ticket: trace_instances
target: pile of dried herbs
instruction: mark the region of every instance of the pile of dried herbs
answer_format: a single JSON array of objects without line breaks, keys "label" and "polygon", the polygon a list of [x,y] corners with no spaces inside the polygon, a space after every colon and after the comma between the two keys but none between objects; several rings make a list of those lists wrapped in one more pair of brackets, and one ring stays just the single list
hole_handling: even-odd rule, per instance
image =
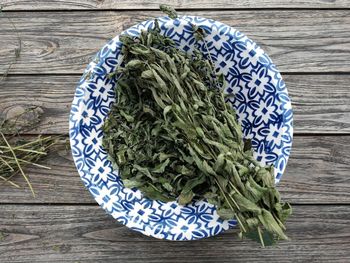
[{"label": "pile of dried herbs", "polygon": [[38,163],[41,160],[46,156],[50,148],[55,144],[56,144],[59,138],[58,136],[39,136],[33,139],[24,138],[18,135],[20,132],[37,123],[42,113],[41,109],[37,107],[29,107],[29,108],[18,114],[9,118],[0,118],[0,180],[17,188],[21,188],[19,185],[12,181],[12,178],[18,174],[22,175],[31,190],[33,196],[35,196],[34,190],[30,182],[28,177],[23,170],[26,166],[31,165],[47,169],[51,169]]},{"label": "pile of dried herbs", "polygon": [[[108,150],[111,160],[116,163],[125,186],[140,189],[148,198],[166,201],[177,200],[179,204],[185,205],[195,200],[204,199],[217,206],[217,213],[224,219],[236,219],[240,227],[240,235],[258,239],[264,247],[278,239],[286,239],[284,222],[291,213],[290,204],[280,202],[280,195],[275,187],[273,167],[262,167],[254,158],[249,141],[244,141],[240,125],[237,121],[234,109],[226,103],[223,91],[224,77],[215,75],[210,57],[206,59],[196,48],[191,55],[180,51],[172,40],[162,35],[156,19],[153,30],[143,31],[139,37],[121,36],[124,65],[115,73],[118,78],[116,93],[116,100],[104,125],[104,147]],[[204,41],[203,31],[193,26],[197,41]]]}]

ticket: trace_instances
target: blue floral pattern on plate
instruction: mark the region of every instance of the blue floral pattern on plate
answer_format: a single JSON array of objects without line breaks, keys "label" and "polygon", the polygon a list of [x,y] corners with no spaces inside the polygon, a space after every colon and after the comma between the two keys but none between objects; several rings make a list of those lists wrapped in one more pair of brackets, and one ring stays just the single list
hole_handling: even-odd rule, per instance
[{"label": "blue floral pattern on plate", "polygon": [[[71,109],[69,122],[72,153],[77,169],[86,187],[102,207],[117,220],[132,229],[157,238],[172,240],[193,240],[215,235],[236,225],[236,220],[220,220],[214,206],[204,201],[199,201],[186,206],[181,206],[174,202],[165,203],[144,198],[140,191],[125,188],[118,174],[118,168],[113,166],[102,146],[102,125],[114,100],[115,80],[106,77],[122,63],[121,44],[117,35],[99,51],[94,59],[88,66],[77,87]],[[284,81],[272,61],[257,44],[235,29],[214,20],[192,16],[183,16],[173,20],[163,16],[158,19],[162,33],[175,41],[179,48],[190,53],[195,45],[207,56],[209,51],[217,72],[223,73],[228,84],[224,92],[236,95],[227,100],[235,109],[245,137],[252,139],[255,158],[263,164],[272,164],[275,168],[276,183],[280,180],[287,163],[291,148],[293,129],[292,125],[293,119],[291,104]],[[150,20],[131,27],[122,33],[137,36],[142,29],[153,28],[154,22]],[[205,31],[207,47],[202,43],[197,43],[193,33],[192,25],[196,25]]]}]

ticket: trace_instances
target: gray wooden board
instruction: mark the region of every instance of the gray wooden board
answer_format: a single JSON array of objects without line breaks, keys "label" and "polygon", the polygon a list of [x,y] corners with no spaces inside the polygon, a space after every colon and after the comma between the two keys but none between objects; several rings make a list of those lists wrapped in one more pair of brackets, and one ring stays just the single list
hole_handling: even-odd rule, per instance
[{"label": "gray wooden board", "polygon": [[158,9],[159,4],[168,4],[179,9],[190,9],[192,8],[199,9],[246,8],[252,9],[263,8],[344,8],[349,8],[350,1],[346,0],[322,0],[312,1],[300,0],[296,1],[290,0],[281,1],[277,0],[247,0],[243,1],[221,0],[214,1],[206,0],[178,0],[174,1],[164,0],[155,1],[147,0],[123,0],[121,1],[111,0],[54,0],[56,1],[49,0],[3,0],[2,3],[4,10],[63,10],[86,9],[94,9],[92,10],[105,9],[121,10],[126,9]]},{"label": "gray wooden board", "polygon": [[[199,0],[177,0],[170,3],[183,11],[179,12],[212,18],[233,26],[249,36],[264,48],[284,75],[293,104],[296,136],[294,140],[291,157],[284,176],[278,187],[284,200],[292,202],[294,211],[287,223],[287,233],[292,241],[282,242],[276,247],[264,249],[249,241],[240,241],[236,239],[237,230],[231,230],[215,237],[193,242],[170,242],[153,239],[130,230],[118,223],[97,206],[79,178],[69,151],[65,149],[63,142],[55,148],[43,163],[53,168],[46,170],[30,167],[26,169],[38,197],[33,198],[21,175],[16,177],[15,182],[21,185],[23,189],[14,189],[0,181],[0,262],[192,262],[350,262],[350,132],[350,86],[350,0],[283,1],[271,0],[219,1]],[[40,106],[45,113],[39,125],[27,134],[67,134],[69,110],[75,87],[80,75],[92,56],[110,39],[128,27],[141,21],[161,14],[155,11],[159,4],[169,1],[131,0],[116,1],[110,0],[35,0],[1,0],[0,4],[5,10],[0,16],[0,75],[14,60],[14,51],[18,46],[17,37],[12,28],[14,23],[22,40],[22,51],[18,60],[12,65],[9,78],[0,84],[0,117],[32,105]]]},{"label": "gray wooden board", "polygon": [[[285,173],[278,187],[284,200],[294,203],[307,204],[317,204],[329,203],[350,204],[350,178],[349,173],[350,167],[349,158],[350,136],[299,136],[295,137],[291,156]],[[22,178],[19,174],[14,181],[23,187],[22,189],[15,189],[4,184],[0,180],[0,203],[91,203],[95,203],[92,197],[83,185],[76,170],[69,151],[62,146],[58,146],[53,152],[42,164],[52,167],[51,171],[32,167],[27,169],[27,173],[37,194],[37,198],[33,198],[29,189]]]},{"label": "gray wooden board", "polygon": [[[16,74],[71,73],[81,73],[91,58],[105,43],[123,30],[141,21],[160,15],[162,13],[151,11],[129,11],[125,12],[115,11],[81,11],[77,12],[34,12],[16,12],[4,13],[0,18],[0,44],[1,48],[0,57],[0,72],[4,71],[7,65],[14,60],[14,49],[18,47],[17,37],[13,30],[13,26],[7,17],[15,24],[22,40],[22,51],[20,57],[11,69],[11,73]],[[350,72],[350,10],[258,10],[238,10],[234,11],[192,11],[186,13],[210,18],[221,21],[236,28],[260,44],[271,57],[282,72]]]},{"label": "gray wooden board", "polygon": [[[324,134],[329,132],[334,133],[350,133],[350,74],[348,75],[285,75],[284,78],[293,104],[295,133],[320,133]],[[80,76],[59,76],[48,75],[44,76],[9,76],[6,81],[0,83],[0,116],[5,116],[11,114],[19,108],[27,108],[31,106],[40,106],[43,110],[43,116],[39,125],[34,127],[29,133],[60,133],[64,134],[68,133],[68,118],[71,104],[76,86]]]},{"label": "gray wooden board", "polygon": [[54,206],[0,205],[0,229],[1,233],[0,246],[1,263],[32,262],[160,262],[281,262],[350,262],[350,207],[337,205],[331,206],[316,206],[312,205],[294,206],[293,214],[287,222],[287,233],[292,241],[281,241],[278,246],[262,249],[257,243],[250,241],[241,241],[236,237],[237,229],[228,231],[218,236],[191,242],[173,242],[157,240],[133,231],[119,224],[98,207],[92,206]]}]

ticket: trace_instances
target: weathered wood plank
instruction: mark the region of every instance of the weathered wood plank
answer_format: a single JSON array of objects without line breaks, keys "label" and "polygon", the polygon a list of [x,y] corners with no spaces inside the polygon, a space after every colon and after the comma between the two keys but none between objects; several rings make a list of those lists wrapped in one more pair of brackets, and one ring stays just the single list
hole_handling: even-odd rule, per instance
[{"label": "weathered wood plank", "polygon": [[159,4],[169,4],[178,9],[209,9],[232,8],[247,8],[251,9],[262,8],[338,8],[348,8],[350,4],[349,0],[336,0],[332,1],[326,0],[311,1],[301,0],[295,1],[289,0],[285,1],[273,0],[251,0],[241,1],[219,0],[214,2],[209,0],[179,0],[170,2],[165,0],[156,1],[144,0],[125,0],[121,1],[109,0],[90,0],[86,1],[80,0],[57,0],[53,1],[47,0],[38,0],[34,1],[26,0],[3,0],[2,3],[4,10],[70,10],[81,9],[88,10],[111,9],[115,10],[132,9],[158,9]]},{"label": "weathered wood plank", "polygon": [[[5,68],[14,58],[14,50],[18,44],[11,24],[6,18],[10,18],[16,26],[23,42],[21,56],[11,70],[12,74],[73,73],[81,73],[90,59],[106,42],[124,29],[141,21],[160,15],[160,12],[138,11],[119,12],[115,11],[104,11],[98,12],[88,11],[86,12],[17,12],[5,13],[0,19],[0,46],[2,47],[0,59],[0,72],[4,72]],[[272,10],[246,11],[239,10],[237,11],[193,11],[189,13],[219,20],[240,30],[261,45],[271,57],[281,71],[288,72],[350,72],[350,10],[322,10],[276,11]]]},{"label": "weathered wood plank", "polygon": [[[315,203],[337,203],[350,204],[350,176],[349,178],[350,165],[349,161],[350,157],[350,136],[295,136],[291,157],[289,161],[286,173],[278,187],[284,200],[294,203],[312,204]],[[93,199],[83,185],[74,166],[70,152],[64,149],[63,145],[50,155],[44,163],[44,165],[50,166],[52,170],[46,170],[35,168],[28,168],[27,173],[36,192],[37,198],[33,198],[30,191],[21,176],[17,176],[15,182],[24,187],[24,189],[16,189],[4,184],[0,181],[0,203],[94,203]]]},{"label": "weathered wood plank", "polygon": [[44,111],[40,121],[29,133],[51,133],[68,134],[68,121],[70,109],[76,86],[81,76],[8,76],[5,81],[0,82],[0,117],[6,118],[8,116],[13,116],[15,113],[32,106],[38,106]]},{"label": "weathered wood plank", "polygon": [[[350,79],[350,75],[286,75],[284,76],[293,104],[295,133],[350,133],[350,91],[349,87]],[[44,114],[40,124],[33,129],[30,133],[57,133],[68,134],[68,118],[70,107],[77,81],[79,80],[79,76],[9,76],[5,82],[0,83],[0,116],[5,116],[19,107],[25,108],[34,105],[43,108]]]},{"label": "weathered wood plank", "polygon": [[350,90],[349,86],[350,80],[350,75],[285,75],[284,77],[292,103],[294,115],[294,125],[295,133],[342,133],[350,133]]},{"label": "weathered wood plank", "polygon": [[100,208],[88,206],[19,206],[8,205],[0,207],[0,229],[2,236],[0,243],[1,262],[104,262],[233,262],[350,262],[350,206],[295,206],[292,217],[287,221],[287,233],[292,241],[281,241],[278,246],[262,249],[258,244],[251,241],[241,241],[236,237],[237,229],[228,231],[218,236],[191,242],[167,242],[144,236],[118,224]]}]

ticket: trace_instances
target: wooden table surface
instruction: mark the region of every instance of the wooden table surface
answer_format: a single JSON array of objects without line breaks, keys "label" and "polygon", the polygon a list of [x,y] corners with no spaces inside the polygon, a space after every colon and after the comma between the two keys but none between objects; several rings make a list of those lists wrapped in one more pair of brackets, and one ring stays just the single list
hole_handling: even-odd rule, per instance
[{"label": "wooden table surface", "polygon": [[[277,246],[264,249],[252,242],[237,240],[237,230],[231,230],[215,237],[192,242],[173,242],[157,240],[132,231],[117,223],[98,206],[83,185],[74,166],[70,152],[63,145],[50,155],[44,162],[53,169],[47,170],[28,168],[29,176],[38,197],[33,198],[20,175],[15,181],[25,189],[16,189],[0,184],[0,262],[232,262],[350,262],[350,0],[283,0],[246,0],[242,1],[218,0],[176,0],[173,5],[182,13],[198,15],[219,20],[236,28],[260,44],[278,66],[286,82],[293,103],[295,135],[291,157],[285,174],[279,188],[284,199],[292,203],[295,212],[286,224],[291,241],[280,242]],[[79,77],[91,58],[104,43],[126,28],[147,18],[160,15],[157,4],[168,1],[128,0],[115,1],[111,0],[0,0],[3,10],[0,16],[0,72],[4,72],[15,56],[14,51],[18,46],[17,36],[12,29],[14,24],[22,41],[21,55],[12,66],[6,79],[0,83],[0,114],[5,115],[17,107],[40,106],[44,112],[41,122],[24,136],[43,134],[68,134],[68,116],[73,95]]]}]

